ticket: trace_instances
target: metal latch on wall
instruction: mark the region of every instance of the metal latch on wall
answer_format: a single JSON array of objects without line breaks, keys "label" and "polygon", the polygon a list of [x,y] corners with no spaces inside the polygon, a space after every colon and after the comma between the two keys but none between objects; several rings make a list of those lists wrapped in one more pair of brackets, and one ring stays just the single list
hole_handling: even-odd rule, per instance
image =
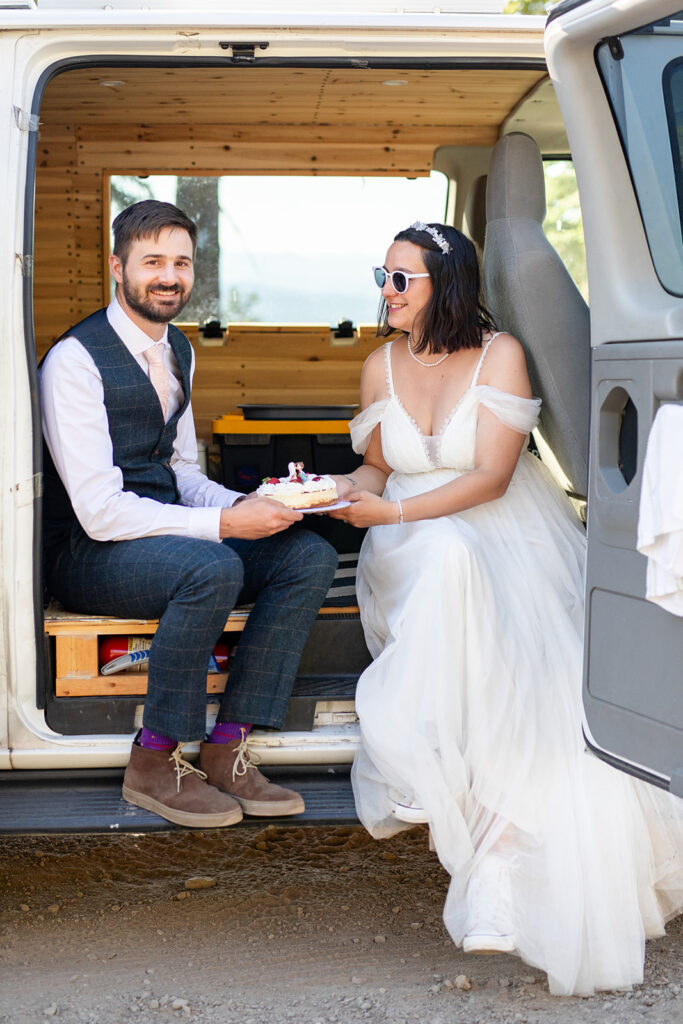
[{"label": "metal latch on wall", "polygon": [[218,44],[222,50],[232,49],[232,60],[237,63],[253,63],[255,60],[255,49],[266,50],[270,44],[266,42],[249,43],[222,41]]}]

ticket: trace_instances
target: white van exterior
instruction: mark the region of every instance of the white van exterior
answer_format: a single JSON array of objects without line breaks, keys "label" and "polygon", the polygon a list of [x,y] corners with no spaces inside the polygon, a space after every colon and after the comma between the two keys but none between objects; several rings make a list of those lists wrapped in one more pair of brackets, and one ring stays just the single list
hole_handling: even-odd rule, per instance
[{"label": "white van exterior", "polygon": [[[654,234],[675,231],[655,204],[646,227],[642,205],[655,187],[662,188],[660,207],[678,201],[665,129],[642,141],[641,172],[655,147],[657,174],[633,185],[639,171],[628,163],[603,80],[616,72],[595,58],[602,41],[624,36],[629,51],[632,30],[676,14],[672,0],[588,0],[558,4],[546,29],[543,17],[502,15],[496,2],[391,3],[385,0],[231,2],[227,0],[198,0],[191,7],[177,0],[91,2],[87,0],[0,0],[0,194],[2,307],[0,311],[0,347],[6,387],[0,409],[2,521],[0,540],[3,585],[0,594],[0,768],[6,783],[11,773],[122,768],[130,751],[130,734],[60,734],[50,727],[36,697],[38,676],[47,671],[41,646],[43,609],[39,583],[40,438],[35,376],[33,282],[40,269],[34,265],[35,177],[40,171],[41,94],[55,72],[79,65],[117,67],[140,63],[186,66],[231,54],[259,63],[261,44],[268,45],[262,59],[335,66],[414,63],[427,70],[460,61],[463,67],[501,69],[509,62],[542,72],[546,58],[551,80],[537,90],[539,139],[567,138],[580,189],[588,265],[593,378],[591,481],[588,494],[589,588],[586,676],[587,738],[599,753],[635,772],[683,793],[683,719],[673,706],[672,679],[683,680],[683,624],[643,601],[644,560],[633,546],[642,458],[651,421],[661,401],[683,402],[683,302],[677,279],[666,287],[652,254]],[[618,494],[606,484],[605,447],[599,435],[606,398],[618,384],[638,403],[638,471]],[[273,764],[349,763],[355,746],[354,727],[343,726],[322,739],[301,733],[262,740],[264,760]],[[639,616],[647,618],[646,642],[654,672],[645,695],[640,681],[625,681],[626,707],[619,708],[618,682],[629,670],[627,660],[612,657],[623,631],[599,644],[595,633],[624,612],[629,634]],[[465,186],[488,165],[490,144],[449,150],[447,132],[434,164],[452,176],[456,197],[450,201],[450,214],[461,224]],[[652,61],[641,44],[664,39],[653,76],[683,52],[683,35],[663,31],[636,37],[641,78]],[[623,115],[633,133],[649,120],[627,88]],[[508,111],[500,131],[529,129],[530,103]],[[663,683],[654,724],[647,711],[658,677]],[[675,260],[680,246],[672,241],[662,260]],[[591,599],[591,589],[611,596],[607,604]],[[55,337],[70,325],[55,322]],[[149,119],[141,96],[140,121]],[[646,94],[656,103],[654,83]],[[553,88],[563,115],[559,121]]]}]

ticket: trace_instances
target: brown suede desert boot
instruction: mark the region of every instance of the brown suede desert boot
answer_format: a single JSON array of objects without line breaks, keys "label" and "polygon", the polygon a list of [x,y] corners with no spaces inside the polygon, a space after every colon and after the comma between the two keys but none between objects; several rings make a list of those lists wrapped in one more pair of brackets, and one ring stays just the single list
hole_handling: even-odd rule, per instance
[{"label": "brown suede desert boot", "polygon": [[124,776],[122,793],[124,798],[131,803],[151,811],[176,824],[200,828],[206,828],[226,826],[239,822],[243,816],[239,803],[207,782],[205,774],[184,760],[180,743],[173,751],[145,749],[134,742],[132,747],[130,760]]},{"label": "brown suede desert boot", "polygon": [[301,813],[305,810],[304,801],[300,794],[272,783],[256,768],[257,755],[248,753],[245,736],[241,739],[225,744],[205,742],[200,744],[199,766],[206,773],[207,781],[239,802],[244,813],[248,815],[268,817],[286,816]]}]

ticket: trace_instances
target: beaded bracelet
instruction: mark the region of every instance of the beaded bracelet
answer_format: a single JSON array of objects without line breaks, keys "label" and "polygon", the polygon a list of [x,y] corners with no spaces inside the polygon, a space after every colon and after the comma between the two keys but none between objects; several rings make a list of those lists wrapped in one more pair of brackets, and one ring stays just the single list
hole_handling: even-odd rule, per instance
[{"label": "beaded bracelet", "polygon": [[404,516],[401,499],[396,499],[396,503],[398,507],[398,524],[404,524]]}]

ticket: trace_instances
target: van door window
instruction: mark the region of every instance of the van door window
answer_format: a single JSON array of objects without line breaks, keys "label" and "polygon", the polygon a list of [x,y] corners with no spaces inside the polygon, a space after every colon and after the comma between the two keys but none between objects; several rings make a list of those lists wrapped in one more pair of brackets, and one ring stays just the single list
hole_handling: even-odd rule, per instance
[{"label": "van door window", "polygon": [[678,212],[683,235],[683,57],[670,62],[664,70],[663,79],[663,89],[676,186]]},{"label": "van door window", "polygon": [[191,301],[183,312],[183,320],[202,323],[215,318],[223,323],[248,321],[339,324],[344,319],[356,323],[375,323],[379,296],[371,275],[371,266],[381,264],[394,235],[415,220],[443,222],[447,205],[448,179],[439,171],[423,177],[241,176],[203,177],[150,176],[146,177],[110,176],[112,217],[128,204],[148,197],[176,203],[199,224],[196,284]]},{"label": "van door window", "polygon": [[683,295],[683,173],[681,159],[681,134],[683,130],[683,62],[680,55],[683,32],[683,11],[672,17],[661,20],[636,31],[606,40],[597,49],[598,64],[609,99],[631,174],[655,269],[664,288],[675,295]]}]

